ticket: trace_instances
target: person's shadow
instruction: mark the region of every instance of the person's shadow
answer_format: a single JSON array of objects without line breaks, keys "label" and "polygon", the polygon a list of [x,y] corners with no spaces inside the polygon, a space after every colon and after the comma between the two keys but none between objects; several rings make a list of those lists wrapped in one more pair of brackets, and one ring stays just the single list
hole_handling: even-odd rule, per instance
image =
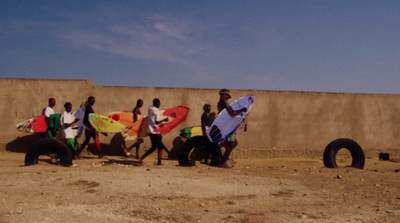
[{"label": "person's shadow", "polygon": [[179,156],[181,153],[180,149],[184,143],[185,142],[183,138],[179,136],[177,136],[173,141],[172,143],[173,145],[168,156],[169,159],[176,160],[180,157]]},{"label": "person's shadow", "polygon": [[41,134],[31,134],[26,136],[20,137],[18,137],[14,140],[6,144],[6,151],[22,153],[26,153],[31,146],[37,141],[45,137],[45,134],[44,136]]},{"label": "person's shadow", "polygon": [[[108,156],[125,156],[122,145],[126,146],[124,138],[121,133],[117,133],[113,135],[111,140],[109,144],[104,143],[100,143],[100,147],[103,155]],[[86,150],[93,154],[98,154],[98,151],[94,143],[91,138],[91,142],[89,143]],[[110,133],[108,137],[112,135]],[[104,136],[99,136],[102,137]]]}]

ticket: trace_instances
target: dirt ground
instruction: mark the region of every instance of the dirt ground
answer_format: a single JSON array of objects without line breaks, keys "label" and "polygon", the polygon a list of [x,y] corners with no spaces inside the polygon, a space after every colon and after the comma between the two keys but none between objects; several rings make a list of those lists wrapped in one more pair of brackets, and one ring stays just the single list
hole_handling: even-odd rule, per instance
[{"label": "dirt ground", "polygon": [[199,163],[192,167],[179,167],[176,160],[163,160],[163,165],[155,166],[155,156],[148,157],[143,166],[137,166],[128,158],[117,156],[110,156],[99,160],[96,155],[84,154],[84,159],[74,161],[75,167],[66,167],[50,164],[47,157],[41,156],[38,165],[24,167],[24,153],[9,152],[0,147],[0,222],[146,222],[400,222],[400,163],[368,158],[364,170],[345,167],[333,169],[325,168],[321,159],[301,158],[249,159],[235,159],[236,165],[231,169],[212,167]]}]

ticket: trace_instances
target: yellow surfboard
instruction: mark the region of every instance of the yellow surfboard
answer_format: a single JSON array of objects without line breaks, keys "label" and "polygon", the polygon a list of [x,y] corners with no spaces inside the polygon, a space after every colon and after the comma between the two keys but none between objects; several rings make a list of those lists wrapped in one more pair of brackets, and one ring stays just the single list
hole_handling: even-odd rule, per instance
[{"label": "yellow surfboard", "polygon": [[89,120],[90,122],[96,130],[97,132],[112,133],[116,133],[123,132],[126,128],[126,126],[112,119],[108,118],[108,117],[93,113],[90,113],[89,116]]}]

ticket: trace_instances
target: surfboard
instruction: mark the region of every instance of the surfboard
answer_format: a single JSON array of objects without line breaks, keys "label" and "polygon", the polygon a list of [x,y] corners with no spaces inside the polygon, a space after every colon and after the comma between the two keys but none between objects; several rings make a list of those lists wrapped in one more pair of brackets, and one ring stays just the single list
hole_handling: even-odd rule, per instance
[{"label": "surfboard", "polygon": [[227,137],[233,134],[237,129],[249,113],[252,105],[256,97],[252,95],[247,95],[236,100],[231,103],[230,104],[231,109],[236,111],[246,107],[247,111],[242,113],[240,116],[231,117],[226,109],[222,110],[220,114],[216,118],[210,127],[207,133],[208,138],[212,142],[218,142],[222,141]]},{"label": "surfboard", "polygon": [[108,133],[116,133],[123,132],[126,128],[126,126],[116,121],[109,118],[108,117],[93,113],[90,113],[89,116],[89,121],[96,130],[97,132]]},{"label": "surfboard", "polygon": [[34,119],[32,118],[27,120],[26,120],[17,124],[16,127],[19,131],[24,132],[33,132],[33,130],[31,128],[31,121]]},{"label": "surfboard", "polygon": [[[19,123],[16,126],[19,131],[28,132],[41,133],[46,132],[49,126],[48,125],[46,121],[46,116],[42,115],[43,116],[37,116],[35,117]],[[60,128],[61,124],[60,119],[61,115],[60,113],[55,113],[57,114],[52,114],[50,117],[50,122],[52,122],[52,129],[57,130]]]},{"label": "surfboard", "polygon": [[32,119],[31,123],[31,130],[36,133],[46,132],[48,127],[45,117],[47,116],[41,115],[43,116],[38,116]]},{"label": "surfboard", "polygon": [[133,113],[128,111],[123,111],[125,112],[113,112],[109,114],[109,118],[118,122],[119,122],[127,127],[123,132],[122,132],[125,139],[128,140],[133,140],[137,138],[137,137],[141,137],[141,135],[145,121],[145,116],[139,115],[139,119],[135,122],[133,120]]},{"label": "surfboard", "polygon": [[[126,131],[121,132],[127,140],[133,140],[137,137],[144,137],[148,136],[148,130],[147,117],[143,116],[140,116],[138,121],[134,123],[133,120],[133,113],[125,111],[126,112],[114,112],[110,113],[109,118],[119,122],[127,127]],[[161,120],[167,117],[169,118],[169,121],[163,123],[159,125],[161,135],[162,134],[166,134],[178,126],[181,122],[185,121],[188,113],[190,109],[186,107],[182,106],[178,106],[176,107],[170,108],[163,110],[161,108],[159,118]]]},{"label": "surfboard", "polygon": [[[179,130],[179,135],[183,137],[188,139],[197,136],[203,136],[202,127],[200,126],[191,126],[193,127],[189,127]],[[208,128],[209,127],[206,127],[206,133]]]},{"label": "surfboard", "polygon": [[163,110],[160,110],[160,115],[159,119],[161,120],[167,117],[169,118],[169,121],[163,123],[159,125],[161,135],[162,134],[166,134],[168,133],[176,127],[182,122],[186,120],[187,115],[190,109],[187,107],[182,106],[178,106],[178,107],[171,108]]},{"label": "surfboard", "polygon": [[84,126],[83,122],[85,111],[85,106],[81,106],[80,108],[76,110],[73,114],[76,119],[79,119],[78,124],[77,123],[78,127],[82,127]]}]

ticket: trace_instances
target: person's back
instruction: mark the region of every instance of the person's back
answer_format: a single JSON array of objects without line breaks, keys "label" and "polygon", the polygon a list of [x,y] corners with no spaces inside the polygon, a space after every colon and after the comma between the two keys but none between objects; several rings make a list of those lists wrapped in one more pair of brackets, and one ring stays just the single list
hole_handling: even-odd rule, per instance
[{"label": "person's back", "polygon": [[211,105],[209,104],[205,104],[203,107],[203,111],[204,111],[201,117],[201,124],[203,135],[206,136],[206,128],[208,128],[211,124],[211,120],[210,122],[209,116],[208,116],[211,110]]},{"label": "person's back", "polygon": [[132,112],[133,114],[133,118],[134,122],[138,121],[139,117],[141,114],[140,108],[141,108],[143,104],[143,100],[142,99],[138,99],[137,102],[136,106],[135,107]]},{"label": "person's back", "polygon": [[148,110],[148,133],[153,134],[160,134],[160,131],[157,123],[159,115],[159,109],[155,106],[150,106]]}]

